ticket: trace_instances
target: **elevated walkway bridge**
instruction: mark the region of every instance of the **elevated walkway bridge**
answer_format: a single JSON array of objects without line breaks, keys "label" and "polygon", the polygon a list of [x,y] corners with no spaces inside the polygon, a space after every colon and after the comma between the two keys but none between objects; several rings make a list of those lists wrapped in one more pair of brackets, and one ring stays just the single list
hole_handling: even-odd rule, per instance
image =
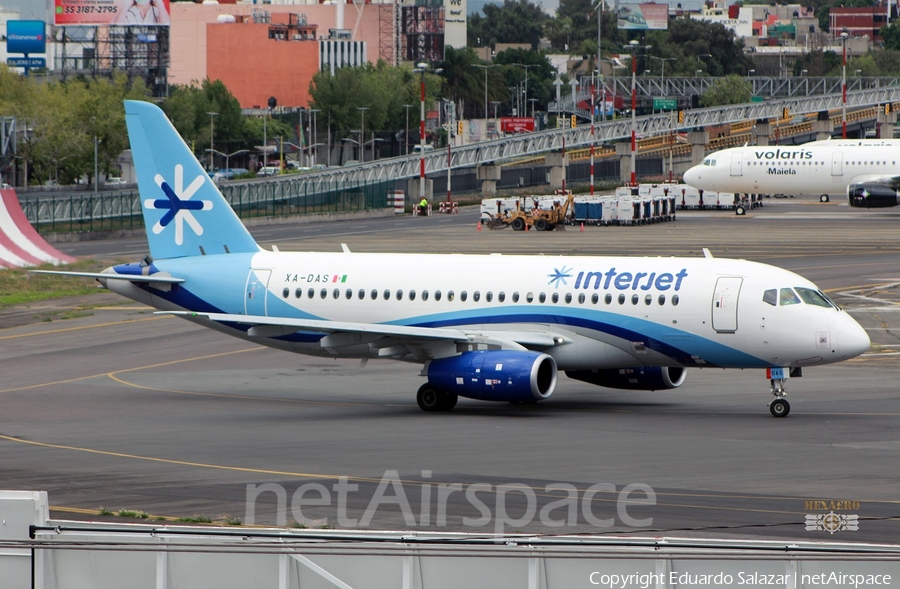
[{"label": "elevated walkway bridge", "polygon": [[[586,124],[567,129],[556,129],[520,134],[451,149],[450,162],[452,169],[515,161],[550,152],[559,152],[565,147],[567,151],[589,146],[592,141],[599,146],[630,138],[632,121],[627,118],[595,123],[595,137],[591,136],[591,125]],[[636,117],[636,132],[639,137],[661,136],[679,130],[689,130],[744,122],[752,126],[753,121],[774,121],[782,119],[786,109],[791,117],[826,111],[835,111],[841,109],[841,93],[833,93],[777,99],[763,102],[685,110],[683,121],[677,122],[670,113]],[[383,159],[340,168],[308,173],[230,183],[222,192],[238,194],[259,190],[289,190],[292,184],[306,191],[315,191],[318,185],[324,190],[343,183],[393,181],[418,177],[421,156],[412,155]],[[852,112],[900,102],[900,85],[847,92],[848,119]],[[445,171],[448,167],[448,150],[435,150],[424,155],[426,175]]]}]

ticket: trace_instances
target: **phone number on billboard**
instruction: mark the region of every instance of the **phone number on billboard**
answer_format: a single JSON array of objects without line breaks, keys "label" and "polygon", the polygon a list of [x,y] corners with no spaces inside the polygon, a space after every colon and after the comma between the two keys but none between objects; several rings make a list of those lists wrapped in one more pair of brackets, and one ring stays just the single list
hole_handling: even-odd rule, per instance
[{"label": "phone number on billboard", "polygon": [[117,6],[67,6],[63,8],[65,14],[91,14],[95,13],[99,14],[106,13],[116,13],[118,8]]}]

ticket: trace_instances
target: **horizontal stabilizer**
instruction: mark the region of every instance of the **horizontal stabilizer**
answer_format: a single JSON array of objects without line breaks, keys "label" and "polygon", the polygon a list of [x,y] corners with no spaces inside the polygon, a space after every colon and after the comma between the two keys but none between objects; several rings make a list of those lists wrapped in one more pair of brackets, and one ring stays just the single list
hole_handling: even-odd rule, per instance
[{"label": "horizontal stabilizer", "polygon": [[155,283],[180,283],[185,282],[185,279],[168,276],[121,275],[123,274],[104,273],[76,272],[32,270],[31,273],[40,274],[48,274],[101,279],[105,279],[124,280],[132,282]]}]

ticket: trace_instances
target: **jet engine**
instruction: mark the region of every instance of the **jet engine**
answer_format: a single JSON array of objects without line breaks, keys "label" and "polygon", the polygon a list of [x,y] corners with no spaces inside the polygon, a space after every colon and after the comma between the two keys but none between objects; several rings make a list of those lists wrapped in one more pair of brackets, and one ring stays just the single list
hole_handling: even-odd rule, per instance
[{"label": "jet engine", "polygon": [[534,352],[493,350],[467,352],[451,357],[431,361],[427,368],[428,383],[438,389],[464,397],[488,401],[535,402],[549,398],[555,390],[558,374],[555,360],[548,354]]},{"label": "jet engine", "polygon": [[566,375],[571,378],[592,384],[609,388],[637,390],[658,390],[673,389],[682,385],[686,377],[687,370],[682,367],[636,367],[634,368],[590,370],[574,371],[566,371]]},{"label": "jet engine", "polygon": [[897,206],[900,202],[900,195],[898,195],[898,188],[900,188],[900,181],[895,180],[884,182],[870,182],[854,184],[849,185],[847,190],[850,206],[854,207],[871,208],[881,208]]}]

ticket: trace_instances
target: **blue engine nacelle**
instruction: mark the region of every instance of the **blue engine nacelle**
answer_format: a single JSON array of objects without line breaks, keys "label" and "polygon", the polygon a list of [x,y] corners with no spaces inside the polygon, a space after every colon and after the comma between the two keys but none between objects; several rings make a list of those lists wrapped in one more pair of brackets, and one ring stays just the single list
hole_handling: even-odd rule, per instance
[{"label": "blue engine nacelle", "polygon": [[438,389],[464,397],[488,401],[533,402],[549,398],[555,390],[558,374],[555,360],[547,354],[527,351],[475,351],[431,361],[427,369],[428,382]]},{"label": "blue engine nacelle", "polygon": [[687,371],[684,367],[636,367],[633,368],[572,371],[566,371],[566,375],[571,378],[592,384],[609,388],[637,390],[661,390],[677,388],[683,384]]}]

